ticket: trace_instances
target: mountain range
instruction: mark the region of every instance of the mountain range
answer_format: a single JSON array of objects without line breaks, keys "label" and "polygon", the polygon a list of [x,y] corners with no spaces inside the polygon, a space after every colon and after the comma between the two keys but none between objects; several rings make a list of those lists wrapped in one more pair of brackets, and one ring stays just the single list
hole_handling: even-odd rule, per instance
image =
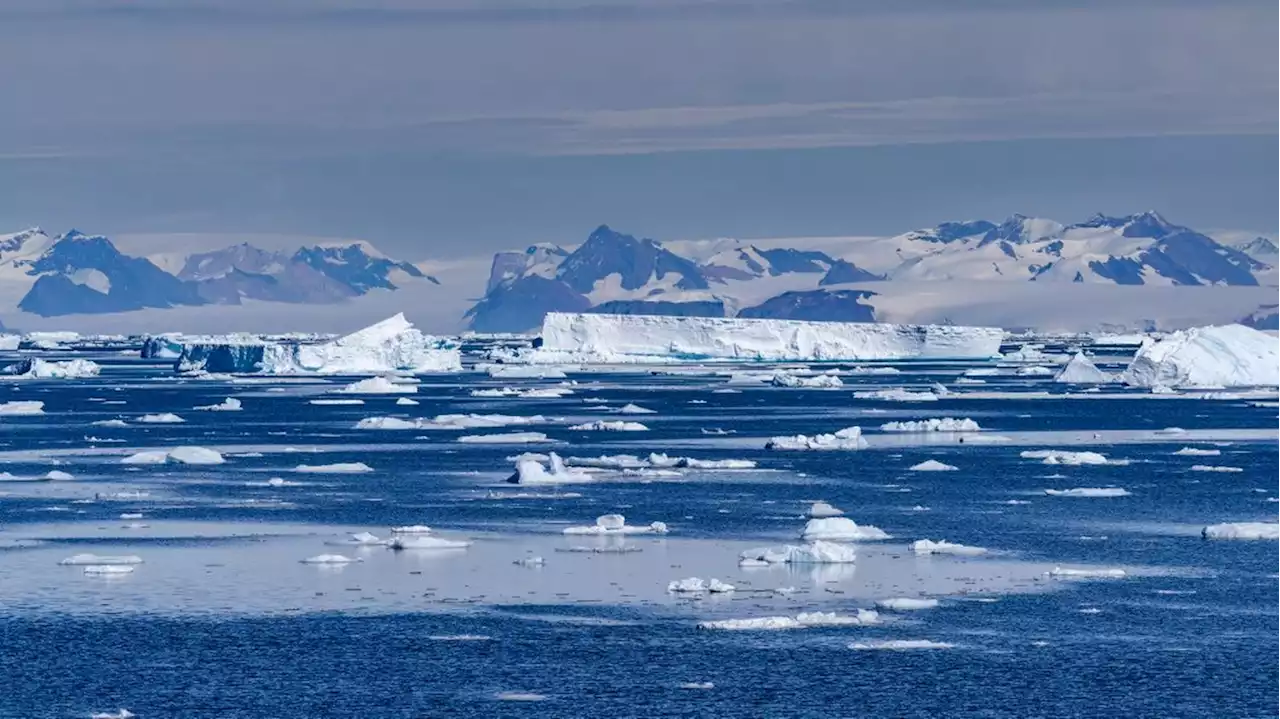
[{"label": "mountain range", "polygon": [[[325,242],[272,250],[244,243],[188,254],[130,255],[106,237],[72,230],[55,237],[36,228],[0,237],[0,304],[17,307],[24,317],[50,318],[121,313],[138,310],[268,303],[325,307],[352,304],[367,295],[402,296],[411,315],[417,303],[452,314],[449,325],[481,332],[523,332],[537,327],[546,311],[563,311],[875,321],[885,296],[956,293],[958,287],[1045,286],[1040,298],[1054,286],[1251,287],[1276,285],[1280,251],[1268,237],[1219,238],[1173,223],[1153,211],[1123,216],[1097,215],[1074,225],[1016,214],[1000,222],[977,220],[950,222],[889,237],[676,241],[664,242],[632,236],[601,225],[580,244],[535,244],[522,251],[498,252],[489,263],[487,280],[480,276],[482,257],[466,265],[474,271],[442,270],[440,263],[413,263],[388,257],[365,241]],[[1237,313],[1221,321],[1245,321],[1263,328],[1276,326],[1273,292],[1271,302],[1231,303]]]}]

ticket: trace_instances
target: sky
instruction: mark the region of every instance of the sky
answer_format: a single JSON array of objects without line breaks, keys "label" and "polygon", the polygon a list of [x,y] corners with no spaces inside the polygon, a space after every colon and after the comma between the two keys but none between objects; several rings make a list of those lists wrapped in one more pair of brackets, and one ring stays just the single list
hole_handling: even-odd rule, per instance
[{"label": "sky", "polygon": [[106,233],[268,233],[366,238],[391,253],[414,260],[468,256],[545,241],[577,244],[599,223],[656,239],[886,234],[963,218],[999,219],[1015,212],[1076,222],[1097,211],[1116,214],[1152,209],[1196,228],[1277,232],[1277,3],[1251,0],[968,0],[8,0],[0,5],[0,82],[7,107],[0,114],[0,232],[32,226]]}]

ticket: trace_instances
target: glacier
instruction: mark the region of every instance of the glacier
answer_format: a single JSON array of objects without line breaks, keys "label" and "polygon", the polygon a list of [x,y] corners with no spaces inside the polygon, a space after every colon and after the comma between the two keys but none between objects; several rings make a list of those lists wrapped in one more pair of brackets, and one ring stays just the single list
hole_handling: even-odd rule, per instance
[{"label": "glacier", "polygon": [[181,372],[195,371],[276,374],[360,374],[452,372],[461,371],[461,355],[454,342],[421,333],[401,313],[356,332],[329,341],[309,343],[294,341],[276,342],[233,335],[222,342],[214,341],[184,344],[175,368]]},{"label": "glacier", "polygon": [[1132,386],[1176,388],[1192,387],[1203,388],[1280,385],[1280,338],[1242,325],[1200,327],[1175,332],[1158,341],[1144,343],[1129,366],[1121,376],[1121,381]]},{"label": "glacier", "polygon": [[548,312],[542,326],[540,346],[527,356],[533,363],[628,363],[677,359],[757,361],[847,361],[922,358],[987,358],[997,355],[1005,332],[1001,328],[796,321],[787,320],[566,313]]}]

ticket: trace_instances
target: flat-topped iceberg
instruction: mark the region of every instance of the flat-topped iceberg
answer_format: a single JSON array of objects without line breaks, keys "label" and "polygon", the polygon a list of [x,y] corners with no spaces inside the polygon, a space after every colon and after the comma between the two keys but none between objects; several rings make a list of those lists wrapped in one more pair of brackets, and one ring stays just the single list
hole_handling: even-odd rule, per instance
[{"label": "flat-topped iceberg", "polygon": [[308,343],[297,341],[272,341],[233,335],[222,342],[212,341],[184,344],[177,365],[178,371],[195,371],[277,374],[359,374],[452,372],[461,370],[460,353],[454,343],[421,333],[401,313],[348,335],[327,341]]},{"label": "flat-topped iceberg", "polygon": [[1121,377],[1122,381],[1132,386],[1173,388],[1192,387],[1211,388],[1249,386],[1280,386],[1280,338],[1240,325],[1201,327],[1174,332],[1158,342],[1145,342]]},{"label": "flat-topped iceberg", "polygon": [[540,346],[529,357],[535,363],[594,362],[638,362],[680,359],[757,361],[868,360],[918,358],[987,358],[996,355],[1005,333],[1000,328],[798,321],[792,320],[565,313],[551,312],[544,317]]}]

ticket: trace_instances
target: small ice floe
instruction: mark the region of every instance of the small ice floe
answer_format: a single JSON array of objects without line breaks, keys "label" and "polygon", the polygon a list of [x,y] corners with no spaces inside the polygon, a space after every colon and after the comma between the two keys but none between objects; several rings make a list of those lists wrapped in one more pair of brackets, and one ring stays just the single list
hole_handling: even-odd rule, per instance
[{"label": "small ice floe", "polygon": [[869,541],[889,539],[890,535],[877,527],[869,525],[860,525],[846,517],[811,518],[802,531],[801,538],[810,541],[818,540]]},{"label": "small ice floe", "polygon": [[1053,370],[1047,367],[1039,366],[1027,366],[1019,368],[1015,371],[1015,375],[1020,376],[1051,376],[1055,374]]},{"label": "small ice floe", "polygon": [[1082,465],[1104,465],[1110,463],[1107,457],[1100,453],[1089,451],[1048,450],[1028,450],[1020,452],[1020,457],[1026,459],[1041,459],[1044,464],[1057,465],[1056,464],[1077,466]]},{"label": "small ice floe", "polygon": [[396,400],[395,404],[399,406],[418,406],[420,403],[416,400],[406,397],[400,397]]},{"label": "small ice floe", "polygon": [[855,366],[849,370],[849,373],[855,375],[894,375],[901,374],[901,370],[890,366]]},{"label": "small ice floe", "polygon": [[567,375],[563,369],[551,366],[496,364],[483,368],[491,378],[510,379],[565,379]]},{"label": "small ice floe", "polygon": [[880,609],[895,611],[914,611],[934,608],[939,605],[938,599],[925,598],[891,598],[877,601],[876,606]]},{"label": "small ice floe", "polygon": [[117,565],[134,565],[143,563],[143,559],[135,555],[98,555],[90,553],[81,553],[65,558],[58,563],[64,566],[85,566],[96,565],[100,566]]},{"label": "small ice floe", "polygon": [[0,404],[0,416],[23,416],[40,415],[44,414],[43,406],[45,402],[39,401],[24,401],[8,401]]},{"label": "small ice floe", "polygon": [[1243,468],[1227,466],[1194,465],[1190,467],[1190,471],[1225,473],[1240,473],[1244,471]]},{"label": "small ice floe", "polygon": [[844,515],[844,511],[824,501],[817,501],[812,504],[807,512],[807,516],[814,518],[830,518]]},{"label": "small ice floe", "polygon": [[1163,435],[1179,435],[1186,434],[1187,430],[1181,427],[1171,426],[1154,431],[1154,434]]},{"label": "small ice floe", "polygon": [[163,424],[184,423],[185,419],[173,413],[157,413],[153,414],[146,414],[139,417],[134,420],[140,423],[152,423]]},{"label": "small ice floe", "polygon": [[456,634],[452,635],[430,635],[425,638],[431,641],[454,642],[479,641],[491,641],[492,637],[487,635],[467,634]]},{"label": "small ice floe", "polygon": [[853,397],[858,399],[905,402],[920,402],[937,401],[939,396],[933,392],[914,392],[901,388],[890,388],[874,390],[853,392]]},{"label": "small ice floe", "polygon": [[1259,522],[1244,522],[1242,523],[1228,523],[1205,526],[1202,531],[1202,536],[1206,539],[1255,540],[1273,540],[1280,539],[1280,524]]},{"label": "small ice floe", "polygon": [[621,414],[656,414],[655,410],[649,409],[632,403],[628,403],[611,411]]},{"label": "small ice floe", "polygon": [[318,398],[309,400],[309,404],[319,406],[340,406],[363,405],[365,400],[357,398]]},{"label": "small ice floe", "polygon": [[539,693],[516,691],[503,691],[495,694],[494,699],[498,701],[517,702],[539,702],[547,700],[549,697]]},{"label": "small ice floe", "polygon": [[1215,448],[1211,449],[1192,447],[1184,447],[1172,453],[1178,456],[1221,456],[1221,450]]},{"label": "small ice floe", "polygon": [[358,558],[353,558],[338,554],[320,554],[299,561],[304,564],[327,565],[343,565],[363,561]]},{"label": "small ice floe", "polygon": [[242,403],[239,399],[227,397],[220,403],[204,406],[198,406],[193,409],[207,411],[242,411]]},{"label": "small ice floe", "polygon": [[265,485],[273,488],[284,487],[291,487],[306,486],[307,483],[288,480],[281,477],[272,477],[266,480]]},{"label": "small ice floe", "polygon": [[527,457],[518,458],[516,462],[516,471],[507,481],[511,483],[526,485],[537,485],[591,482],[595,480],[588,474],[584,472],[567,468],[562,459],[553,451],[548,458],[548,465],[544,467],[542,463],[535,458]]},{"label": "small ice floe", "polygon": [[109,420],[101,420],[92,422],[91,425],[100,427],[117,428],[126,428],[130,425],[122,419],[111,419]]},{"label": "small ice floe", "polygon": [[656,468],[700,469],[709,470],[731,470],[754,469],[757,465],[755,461],[740,459],[706,460],[687,457],[670,457],[664,453],[651,453],[647,459],[648,466]]},{"label": "small ice floe", "polygon": [[648,427],[642,423],[625,421],[607,421],[599,420],[597,421],[575,425],[569,427],[570,430],[583,431],[648,431]]},{"label": "small ice floe", "polygon": [[788,545],[780,547],[769,547],[749,549],[740,553],[739,567],[759,567],[780,564],[844,564],[856,562],[856,548],[852,545],[823,541],[815,541],[802,546]]},{"label": "small ice floe", "polygon": [[405,419],[393,417],[371,417],[362,419],[355,425],[356,429],[399,430],[444,430],[489,429],[518,425],[542,424],[547,422],[546,418],[540,415],[528,416],[518,416],[494,414],[479,415],[475,414],[443,414],[430,419],[425,418]]},{"label": "small ice floe", "polygon": [[545,565],[545,561],[543,557],[539,556],[531,556],[516,560],[512,563],[518,566],[529,568],[541,567]]},{"label": "small ice floe", "polygon": [[389,544],[390,540],[380,538],[369,532],[352,533],[344,544],[350,544],[360,546],[384,546]]},{"label": "small ice floe", "polygon": [[926,471],[930,472],[943,471],[957,471],[957,467],[933,459],[929,459],[909,467],[909,471]]},{"label": "small ice floe", "polygon": [[944,540],[934,541],[926,539],[911,542],[908,549],[918,556],[926,556],[936,554],[962,556],[977,556],[987,553],[987,548],[972,546],[948,542]]},{"label": "small ice floe", "polygon": [[959,419],[947,417],[941,418],[931,418],[914,421],[895,421],[882,424],[880,430],[887,432],[914,433],[935,432],[952,433],[981,431],[981,428],[977,422],[968,418]]},{"label": "small ice floe", "polygon": [[833,612],[814,612],[800,613],[793,617],[787,616],[777,616],[703,621],[697,625],[701,629],[758,631],[763,630],[786,630],[832,626],[873,626],[882,622],[878,612],[872,610],[858,609],[854,615],[843,615]]},{"label": "small ice floe", "polygon": [[472,542],[464,540],[452,540],[429,535],[415,534],[411,535],[397,535],[391,539],[388,546],[394,550],[439,550],[462,549],[469,547]]},{"label": "small ice floe", "polygon": [[75,479],[72,474],[58,470],[52,470],[43,476],[45,479],[62,481]]},{"label": "small ice floe", "polygon": [[858,450],[867,448],[867,442],[862,436],[861,427],[854,426],[839,430],[831,434],[783,436],[776,436],[769,439],[765,445],[765,449],[772,450]]},{"label": "small ice floe", "polygon": [[921,639],[915,640],[888,640],[857,642],[849,644],[847,648],[859,651],[883,650],[888,651],[929,650],[946,649],[952,649],[954,644]]},{"label": "small ice floe", "polygon": [[531,388],[523,389],[508,387],[480,389],[470,391],[470,396],[480,398],[506,398],[529,399],[555,399],[574,394],[574,391],[566,387]]},{"label": "small ice floe", "polygon": [[735,586],[721,581],[715,578],[705,581],[697,576],[673,581],[668,584],[667,590],[669,593],[682,594],[725,593],[730,593],[736,590]]},{"label": "small ice floe", "polygon": [[339,393],[356,394],[412,394],[418,392],[416,384],[393,381],[387,377],[379,376],[357,381],[335,391]]},{"label": "small ice floe", "polygon": [[84,566],[83,573],[89,575],[119,575],[130,574],[134,572],[135,567],[131,565],[90,565]]},{"label": "small ice floe", "polygon": [[1130,492],[1123,488],[1115,487],[1108,487],[1104,488],[1081,488],[1059,489],[1045,489],[1044,493],[1049,496],[1083,498],[1109,498],[1131,496]]},{"label": "small ice floe", "polygon": [[406,526],[391,527],[391,533],[397,535],[415,535],[429,534],[433,533],[432,527],[425,525],[406,525]]},{"label": "small ice floe", "polygon": [[817,389],[830,389],[843,387],[844,383],[838,376],[826,374],[811,376],[800,376],[779,372],[774,374],[770,380],[771,384],[776,387]]},{"label": "small ice floe", "polygon": [[1046,573],[1052,577],[1066,579],[1094,579],[1123,578],[1127,576],[1126,570],[1118,568],[1066,568],[1058,566]]},{"label": "small ice floe", "polygon": [[512,432],[506,433],[479,435],[466,435],[458,437],[456,442],[472,444],[527,444],[553,442],[546,434],[538,432]]},{"label": "small ice floe", "polygon": [[91,714],[91,719],[132,719],[137,715],[124,708],[120,708],[115,712],[99,712]]},{"label": "small ice floe", "polygon": [[667,526],[664,522],[656,521],[644,526],[627,525],[624,515],[618,514],[606,514],[598,517],[593,525],[565,527],[563,534],[574,535],[615,535],[638,534],[665,534],[669,531]]},{"label": "small ice floe", "polygon": [[140,513],[122,513],[119,515],[119,519],[124,520],[138,520],[144,518],[144,514]]},{"label": "small ice floe", "polygon": [[183,464],[194,465],[213,465],[225,463],[225,459],[221,453],[212,449],[196,446],[179,446],[167,452],[167,459]]},{"label": "small ice floe", "polygon": [[704,682],[688,682],[677,685],[677,688],[685,690],[710,690],[715,688],[715,683],[708,681]]},{"label": "small ice floe", "polygon": [[347,473],[366,473],[374,471],[373,468],[361,462],[356,462],[352,463],[336,463],[324,465],[313,465],[301,464],[294,467],[292,471],[302,473],[344,474]]}]

